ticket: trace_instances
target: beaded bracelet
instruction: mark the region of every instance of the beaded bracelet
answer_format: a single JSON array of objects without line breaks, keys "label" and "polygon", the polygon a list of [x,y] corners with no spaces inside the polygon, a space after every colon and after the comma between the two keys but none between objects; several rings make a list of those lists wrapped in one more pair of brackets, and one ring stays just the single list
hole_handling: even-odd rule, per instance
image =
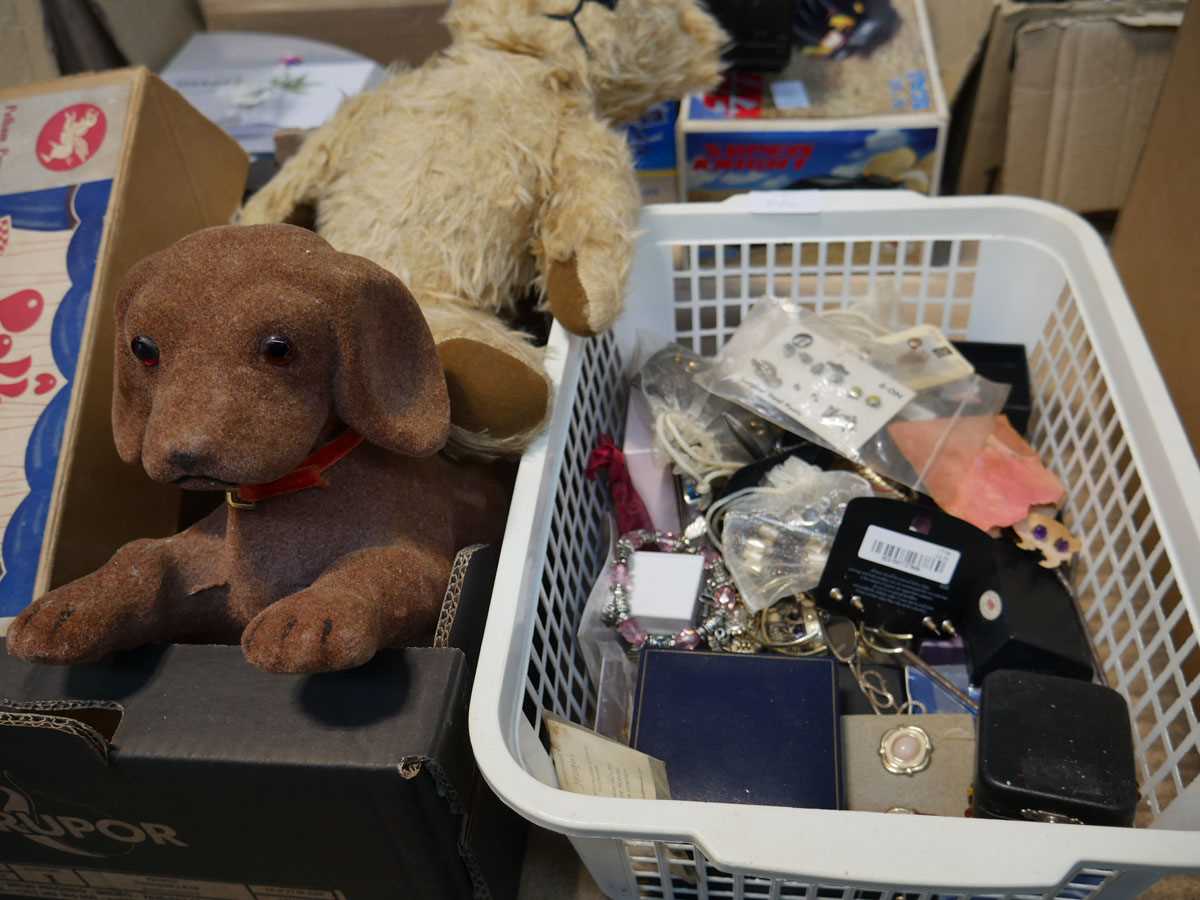
[{"label": "beaded bracelet", "polygon": [[[627,533],[617,540],[609,573],[609,598],[601,612],[602,621],[615,629],[630,655],[636,655],[643,647],[692,650],[705,645],[711,650],[752,653],[758,650],[750,613],[741,598],[719,554],[712,548],[672,533],[641,530]],[[661,552],[689,553],[703,555],[705,577],[700,599],[700,624],[673,633],[652,634],[646,631],[632,614],[629,600],[632,588],[632,562],[635,551],[655,547]]]}]

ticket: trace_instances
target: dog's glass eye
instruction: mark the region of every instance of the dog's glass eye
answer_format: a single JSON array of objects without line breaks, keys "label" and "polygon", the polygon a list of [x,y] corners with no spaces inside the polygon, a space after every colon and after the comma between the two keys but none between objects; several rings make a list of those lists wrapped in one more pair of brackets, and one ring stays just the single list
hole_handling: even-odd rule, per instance
[{"label": "dog's glass eye", "polygon": [[160,353],[157,344],[150,338],[143,336],[135,336],[131,342],[131,350],[134,355],[144,366],[151,367],[158,365],[160,358]]},{"label": "dog's glass eye", "polygon": [[260,353],[265,360],[273,365],[282,366],[290,362],[294,354],[293,348],[289,339],[280,335],[271,335],[262,339],[260,346]]}]

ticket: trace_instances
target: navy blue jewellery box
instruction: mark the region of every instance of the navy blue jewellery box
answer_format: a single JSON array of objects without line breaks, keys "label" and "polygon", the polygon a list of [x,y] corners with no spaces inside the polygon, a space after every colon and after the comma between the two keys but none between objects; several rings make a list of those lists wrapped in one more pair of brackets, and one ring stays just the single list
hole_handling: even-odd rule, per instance
[{"label": "navy blue jewellery box", "polygon": [[750,655],[644,649],[641,655],[631,730],[631,746],[665,762],[672,799],[826,809],[842,807],[840,721],[835,662],[831,659],[794,658],[780,655]]}]

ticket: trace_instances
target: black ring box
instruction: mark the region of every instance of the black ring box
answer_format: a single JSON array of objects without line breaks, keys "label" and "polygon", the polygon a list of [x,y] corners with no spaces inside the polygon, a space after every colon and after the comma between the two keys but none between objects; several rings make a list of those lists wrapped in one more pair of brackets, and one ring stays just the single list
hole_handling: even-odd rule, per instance
[{"label": "black ring box", "polygon": [[984,678],[978,723],[975,804],[976,817],[1119,826],[1132,826],[1138,801],[1132,732],[1125,698],[1108,687],[1078,680],[1022,671],[998,670]]}]

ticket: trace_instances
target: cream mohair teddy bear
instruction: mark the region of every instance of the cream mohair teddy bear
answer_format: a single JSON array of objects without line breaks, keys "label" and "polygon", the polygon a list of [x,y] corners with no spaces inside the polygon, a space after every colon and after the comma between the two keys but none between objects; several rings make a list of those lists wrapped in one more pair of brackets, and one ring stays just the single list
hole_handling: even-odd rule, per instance
[{"label": "cream mohair teddy bear", "polygon": [[374,91],[348,100],[330,122],[308,136],[301,148],[239,214],[242,224],[309,221],[336,249],[367,257],[400,277],[415,295],[436,340],[450,390],[454,444],[485,454],[520,452],[540,430],[550,410],[551,392],[540,349],[507,322],[531,293],[570,331],[585,336],[605,330],[621,311],[640,199],[627,140],[610,123],[632,122],[657,102],[717,84],[726,35],[696,0],[455,0],[446,18],[453,45],[418,69],[399,72]]}]

